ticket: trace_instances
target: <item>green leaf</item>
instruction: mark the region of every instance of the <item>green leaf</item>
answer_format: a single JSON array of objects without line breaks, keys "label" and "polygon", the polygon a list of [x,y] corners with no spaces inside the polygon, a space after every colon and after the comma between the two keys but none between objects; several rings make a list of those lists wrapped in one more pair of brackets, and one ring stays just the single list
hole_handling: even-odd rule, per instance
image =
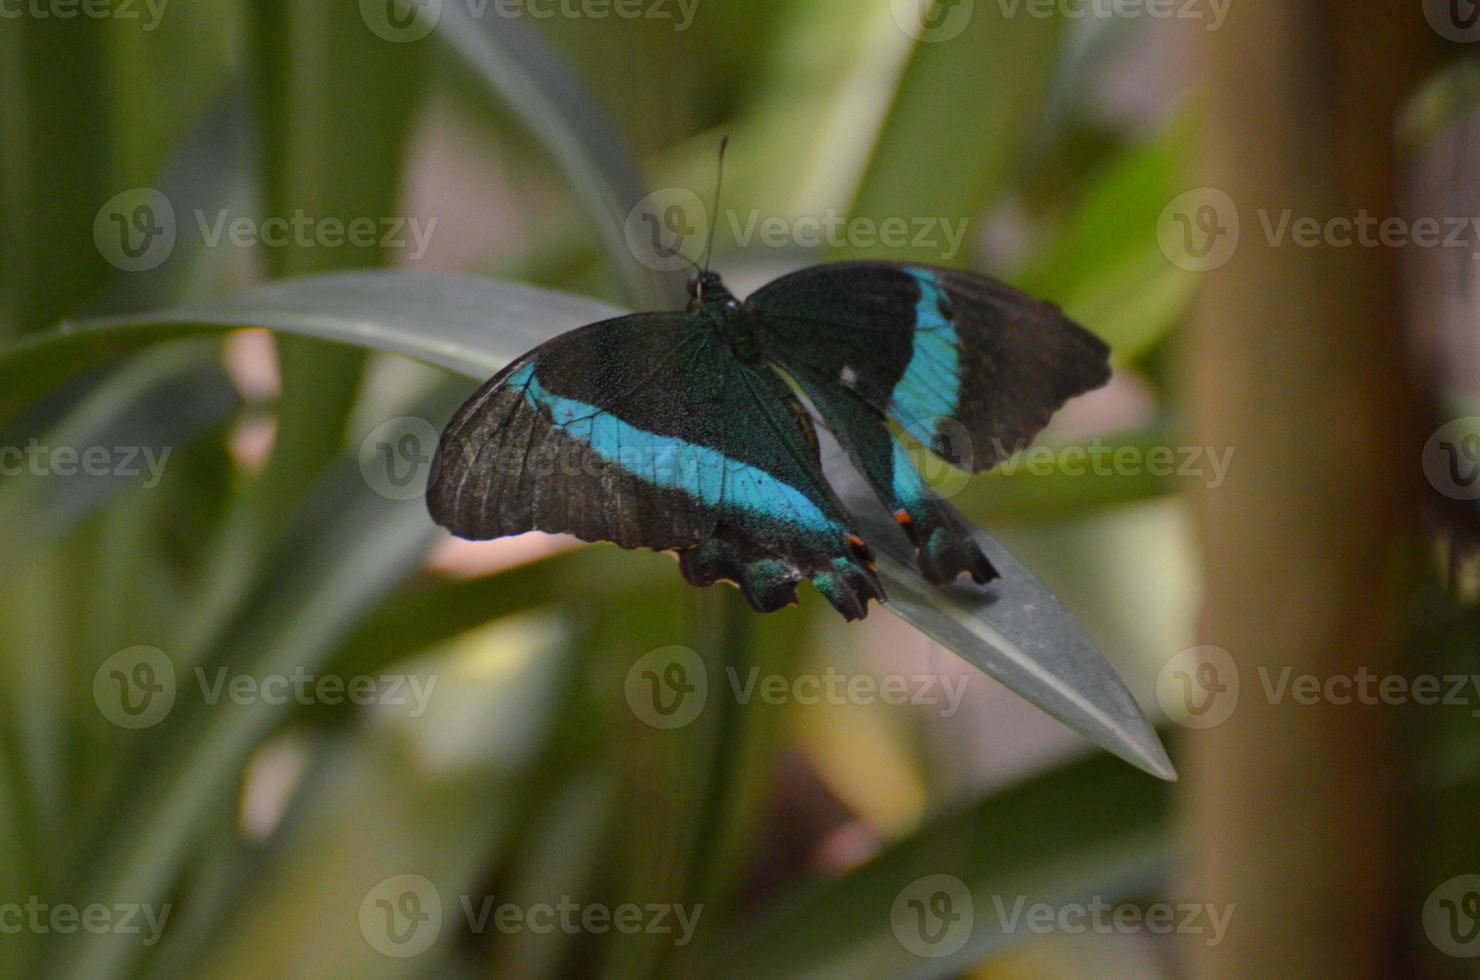
[{"label": "green leaf", "polygon": [[643,266],[626,243],[624,230],[628,214],[645,193],[640,175],[599,104],[581,85],[567,64],[545,44],[538,31],[522,19],[493,16],[475,17],[467,4],[453,3],[444,5],[437,22],[438,36],[497,94],[546,149],[586,211],[608,260],[614,265],[629,301],[639,309],[657,309],[671,306],[682,280]]},{"label": "green leaf", "polygon": [[94,218],[106,200],[124,188],[112,186],[115,176],[108,155],[99,151],[99,143],[109,130],[108,59],[109,24],[92,16],[72,20],[24,15],[6,19],[0,35],[0,218],[7,233],[0,237],[0,338],[44,328],[73,311],[107,279],[110,269],[93,242]]},{"label": "green leaf", "polygon": [[[1058,56],[1062,19],[1014,16],[997,3],[940,6],[936,12],[945,14],[942,33],[926,30],[902,75],[852,211],[875,220],[928,218],[953,222],[975,220],[1003,189],[1033,135],[1033,121],[1044,104]],[[871,249],[869,254],[941,262],[956,258],[940,254],[939,244],[926,254],[908,245],[895,249]],[[959,35],[951,35],[952,23],[959,19],[965,24]],[[910,5],[892,4],[895,15],[913,9]]]},{"label": "green leaf", "polygon": [[1178,267],[1160,250],[1156,217],[1179,194],[1183,161],[1190,156],[1194,134],[1190,114],[1175,119],[1150,141],[1132,145],[1091,181],[1026,267],[1013,277],[1018,286],[1037,295],[1054,297],[1069,315],[1088,326],[1110,344],[1118,361],[1132,361],[1165,336],[1189,307],[1199,277]]},{"label": "green leaf", "polygon": [[[1087,901],[1093,895],[1113,900],[1143,893],[1163,877],[1172,860],[1168,829],[1168,794],[1162,784],[1152,783],[1101,757],[1076,762],[1006,789],[957,812],[943,815],[842,878],[778,897],[755,924],[704,966],[705,977],[844,978],[901,978],[957,975],[1018,942],[1034,937],[1021,920],[1014,931],[1009,919],[1014,906]],[[953,914],[964,916],[969,936],[959,946],[942,936],[938,956],[919,932],[909,900],[928,901],[940,885],[937,875],[954,876],[970,896],[969,910],[959,893],[953,897]]]}]

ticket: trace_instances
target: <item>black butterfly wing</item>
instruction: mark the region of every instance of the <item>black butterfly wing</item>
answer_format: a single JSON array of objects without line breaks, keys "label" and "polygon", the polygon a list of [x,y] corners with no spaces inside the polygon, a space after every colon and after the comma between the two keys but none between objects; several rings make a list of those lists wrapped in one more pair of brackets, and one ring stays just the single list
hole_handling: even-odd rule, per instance
[{"label": "black butterfly wing", "polygon": [[853,392],[827,382],[803,367],[794,374],[827,425],[917,547],[917,561],[925,578],[935,584],[946,584],[965,572],[980,584],[999,577],[997,572],[968,531],[966,523],[949,504],[937,497],[923,479],[901,440],[889,428],[882,415]]},{"label": "black butterfly wing", "polygon": [[[1027,445],[1069,398],[1105,384],[1109,377],[1108,346],[1051,305],[984,276],[936,267],[865,261],[816,266],[779,278],[749,296],[745,305],[761,314],[765,353],[790,371],[801,368],[848,389],[952,463],[978,473]],[[970,439],[951,438],[957,425]]]},{"label": "black butterfly wing", "polygon": [[427,494],[432,518],[463,538],[489,538],[532,530],[572,533],[581,539],[678,552],[684,576],[697,585],[732,580],[762,612],[795,602],[797,582],[805,576],[848,618],[863,616],[868,598],[883,598],[862,543],[850,530],[816,463],[815,438],[785,383],[764,364],[745,365],[734,358],[718,335],[694,316],[677,313],[625,316],[572,331],[528,353],[489,381],[455,414],[442,435]]},{"label": "black butterfly wing", "polygon": [[824,419],[916,545],[921,572],[932,582],[945,583],[966,572],[981,583],[997,575],[953,509],[934,495],[885,421],[886,415],[950,463],[979,472],[1026,445],[1066,400],[1109,380],[1108,347],[1053,307],[985,277],[934,267],[877,262],[854,262],[812,267],[778,279],[753,294],[745,304],[756,313],[765,354],[800,382]]},{"label": "black butterfly wing", "polygon": [[554,418],[547,394],[581,393],[573,399],[614,413],[630,403],[652,402],[662,394],[654,391],[654,378],[682,372],[684,359],[695,356],[701,339],[683,314],[632,315],[592,324],[556,337],[508,365],[477,391],[455,414],[442,433],[429,482],[427,501],[433,519],[460,537],[479,540],[538,530],[569,533],[588,541],[611,541],[629,549],[644,546],[660,550],[696,546],[712,533],[717,514],[698,503],[718,475],[702,471],[680,472],[676,463],[660,481],[657,455],[635,444],[621,445],[622,431],[615,432],[615,451],[602,453],[594,443],[598,429],[610,440],[609,424],[592,413]]}]

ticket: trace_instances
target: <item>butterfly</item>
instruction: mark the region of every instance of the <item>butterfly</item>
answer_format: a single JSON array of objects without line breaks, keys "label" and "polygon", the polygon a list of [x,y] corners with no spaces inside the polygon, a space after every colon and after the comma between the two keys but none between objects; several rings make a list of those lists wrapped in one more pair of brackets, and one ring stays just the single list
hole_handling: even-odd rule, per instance
[{"label": "butterfly", "polygon": [[448,421],[434,456],[426,499],[433,519],[462,538],[485,539],[537,530],[676,553],[685,579],[697,586],[729,581],[762,613],[796,603],[798,583],[805,578],[848,620],[864,617],[869,600],[886,600],[870,552],[824,477],[813,418],[795,392],[800,389],[915,546],[920,571],[932,584],[947,584],[966,574],[979,584],[998,577],[961,516],[933,492],[912,461],[905,436],[960,468],[979,473],[1027,444],[1069,398],[1105,384],[1110,375],[1107,344],[1050,305],[982,275],[918,264],[856,260],[813,266],[776,279],[741,301],[706,267],[689,277],[687,310],[625,315],[571,330],[516,359],[480,388]]}]

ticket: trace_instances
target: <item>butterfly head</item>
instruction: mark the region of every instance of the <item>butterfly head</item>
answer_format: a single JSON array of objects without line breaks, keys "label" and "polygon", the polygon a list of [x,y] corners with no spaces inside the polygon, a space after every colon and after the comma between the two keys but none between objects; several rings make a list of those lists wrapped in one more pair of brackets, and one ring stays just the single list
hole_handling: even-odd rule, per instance
[{"label": "butterfly head", "polygon": [[721,277],[717,272],[706,270],[696,270],[688,279],[687,288],[689,299],[688,312],[698,312],[708,307],[720,307],[726,310],[739,309],[739,302],[723,283]]}]

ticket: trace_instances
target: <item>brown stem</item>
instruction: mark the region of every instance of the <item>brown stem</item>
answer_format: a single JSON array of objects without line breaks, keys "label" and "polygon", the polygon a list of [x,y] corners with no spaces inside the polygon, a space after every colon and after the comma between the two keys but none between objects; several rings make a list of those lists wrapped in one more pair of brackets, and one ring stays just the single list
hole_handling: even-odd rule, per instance
[{"label": "brown stem", "polygon": [[1396,256],[1392,249],[1272,244],[1264,226],[1278,227],[1283,213],[1320,218],[1396,215],[1393,125],[1398,104],[1412,89],[1426,30],[1418,3],[1351,3],[1332,0],[1244,0],[1207,44],[1206,155],[1202,182],[1228,192],[1241,214],[1241,241],[1228,265],[1205,274],[1197,321],[1185,353],[1193,444],[1236,448],[1228,480],[1194,499],[1207,576],[1200,642],[1226,648],[1238,662],[1242,689],[1236,711],[1219,727],[1186,733],[1182,745],[1183,806],[1196,900],[1235,906],[1228,935],[1220,946],[1193,954],[1193,975],[1208,977],[1375,977],[1386,975],[1402,917],[1394,906],[1398,846],[1393,707],[1272,704],[1259,670],[1274,684],[1287,666],[1291,676],[1395,672],[1398,646],[1391,619],[1394,547],[1413,512],[1409,491],[1419,452],[1411,437],[1418,411],[1403,369]]}]

